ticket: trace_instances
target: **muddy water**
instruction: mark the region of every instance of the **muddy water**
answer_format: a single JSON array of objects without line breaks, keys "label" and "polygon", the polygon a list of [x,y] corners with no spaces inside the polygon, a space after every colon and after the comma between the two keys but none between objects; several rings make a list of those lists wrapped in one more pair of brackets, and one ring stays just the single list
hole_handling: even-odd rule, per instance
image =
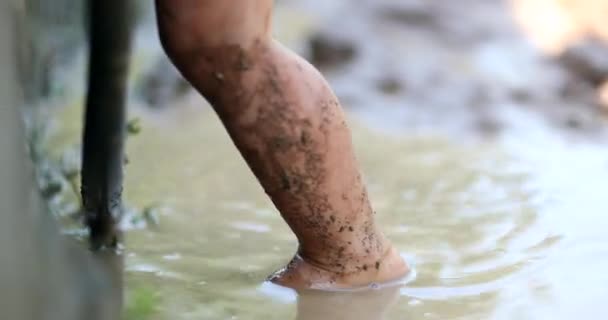
[{"label": "muddy water", "polygon": [[[128,141],[129,163],[126,178],[126,200],[131,206],[142,207],[153,205],[161,209],[159,227],[132,231],[127,235],[126,266],[127,291],[132,292],[146,287],[158,297],[152,319],[569,319],[576,317],[597,318],[607,310],[605,300],[608,295],[608,262],[607,205],[604,195],[608,179],[608,154],[599,147],[577,143],[569,144],[530,120],[522,121],[522,128],[491,142],[471,145],[441,137],[409,137],[392,132],[390,136],[366,126],[365,119],[353,118],[354,140],[380,221],[389,236],[417,271],[416,277],[405,287],[353,294],[295,293],[263,283],[265,276],[288,261],[296,248],[295,240],[242,161],[213,113],[198,100],[198,108],[183,107],[152,114],[134,110],[133,114],[141,118],[142,132]],[[73,143],[78,135],[79,111],[70,107],[59,116],[61,126],[54,143],[61,145]]]}]

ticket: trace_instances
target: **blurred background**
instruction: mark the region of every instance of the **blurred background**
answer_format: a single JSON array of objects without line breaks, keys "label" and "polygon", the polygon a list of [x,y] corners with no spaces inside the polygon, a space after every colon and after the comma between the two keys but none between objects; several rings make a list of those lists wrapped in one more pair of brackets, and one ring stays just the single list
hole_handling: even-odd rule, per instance
[{"label": "blurred background", "polygon": [[[81,250],[86,233],[80,220],[79,175],[87,65],[85,1],[49,0],[7,0],[2,15],[3,31],[1,136],[0,255],[0,307],[15,319],[112,319],[120,312],[124,319],[551,319],[594,318],[608,310],[604,301],[608,294],[608,208],[604,192],[608,187],[608,5],[606,0],[340,0],[276,1],[274,36],[313,63],[325,75],[349,114],[355,145],[381,225],[417,272],[405,287],[362,294],[298,294],[263,283],[263,278],[291,258],[297,243],[241,159],[208,104],[183,79],[163,54],[157,37],[152,2],[140,0],[132,18],[134,34],[130,69],[124,195],[126,241],[119,257],[99,259]],[[21,154],[19,141],[26,141],[30,162]],[[22,127],[15,123],[17,105],[25,120]]]}]

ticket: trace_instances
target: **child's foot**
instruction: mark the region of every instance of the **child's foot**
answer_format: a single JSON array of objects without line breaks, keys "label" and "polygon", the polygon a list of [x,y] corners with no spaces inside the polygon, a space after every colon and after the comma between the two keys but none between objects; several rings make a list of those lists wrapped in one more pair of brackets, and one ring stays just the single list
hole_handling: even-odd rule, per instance
[{"label": "child's foot", "polygon": [[401,279],[408,275],[410,269],[397,250],[392,245],[385,255],[381,258],[359,266],[353,266],[356,271],[346,273],[333,271],[328,268],[308,262],[297,254],[286,267],[278,271],[268,279],[274,283],[279,285],[296,289],[336,290],[339,289],[354,289],[363,287],[373,284],[380,284],[387,283]]}]

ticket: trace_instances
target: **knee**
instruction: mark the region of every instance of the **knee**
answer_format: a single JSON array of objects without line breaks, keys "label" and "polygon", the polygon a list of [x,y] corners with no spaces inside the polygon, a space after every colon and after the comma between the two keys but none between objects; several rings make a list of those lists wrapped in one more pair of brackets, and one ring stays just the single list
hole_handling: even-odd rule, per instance
[{"label": "knee", "polygon": [[157,15],[159,32],[161,43],[167,54],[178,64],[185,59],[190,61],[194,55],[202,54],[206,51],[228,46],[236,46],[246,50],[256,42],[269,40],[270,36],[270,23],[272,7],[272,0],[258,0],[254,1],[246,0],[156,0]]}]

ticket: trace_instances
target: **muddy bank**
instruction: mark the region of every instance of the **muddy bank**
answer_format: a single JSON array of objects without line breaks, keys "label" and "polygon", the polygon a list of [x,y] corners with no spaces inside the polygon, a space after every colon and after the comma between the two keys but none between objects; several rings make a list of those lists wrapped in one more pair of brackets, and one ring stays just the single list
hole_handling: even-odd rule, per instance
[{"label": "muddy bank", "polygon": [[[584,39],[594,36],[600,38],[607,33],[598,16],[605,1],[558,2],[553,0],[511,1],[492,0],[488,1],[468,0],[456,3],[436,0],[375,1],[365,0],[354,6],[346,1],[278,2],[275,17],[275,36],[314,62],[323,71],[346,106],[376,126],[389,130],[402,130],[410,132],[435,132],[468,136],[496,136],[516,127],[520,115],[538,117],[559,133],[588,140],[605,139],[605,121],[606,90],[603,86],[606,61],[599,65],[591,60],[607,51],[603,42]],[[150,106],[156,109],[184,103],[184,97],[196,95],[165,58],[158,44],[152,7],[142,6],[132,78],[132,105]],[[44,53],[39,59],[53,58],[48,63],[60,63],[65,52],[78,55],[79,18],[71,14],[68,25],[56,24],[51,30],[69,30],[64,36],[49,38],[55,48],[70,47],[54,53]],[[78,96],[78,82],[73,81],[80,69],[66,68],[64,63],[58,70],[50,68],[54,81],[38,84],[48,91],[68,98]],[[584,52],[579,51],[573,65],[569,46],[584,47]]]},{"label": "muddy bank", "polygon": [[[606,79],[606,61],[596,57],[608,51],[602,43],[580,39],[575,48],[567,51],[569,43],[564,43],[566,51],[552,55],[535,45],[516,19],[517,6],[504,1],[480,1],[470,0],[465,2],[427,1],[362,1],[359,6],[335,5],[334,14],[341,19],[327,18],[309,37],[307,54],[327,75],[338,94],[354,112],[375,121],[377,127],[412,132],[438,132],[479,136],[495,136],[514,129],[527,117],[538,117],[559,133],[591,140],[606,139],[606,119],[598,93],[598,88]],[[311,5],[308,9],[315,15],[315,8]]]}]

